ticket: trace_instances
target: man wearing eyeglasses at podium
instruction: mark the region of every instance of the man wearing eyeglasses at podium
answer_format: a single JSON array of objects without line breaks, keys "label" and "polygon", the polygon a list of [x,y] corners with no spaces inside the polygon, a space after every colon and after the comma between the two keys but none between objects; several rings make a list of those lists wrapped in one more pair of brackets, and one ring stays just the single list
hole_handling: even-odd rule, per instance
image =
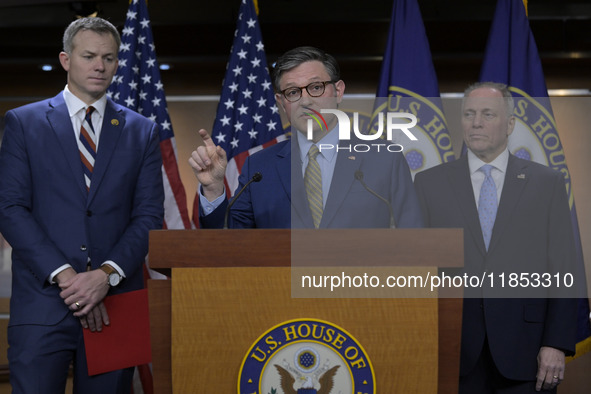
[{"label": "man wearing eyeglasses at podium", "polygon": [[[294,131],[291,139],[271,146],[248,157],[242,168],[237,191],[241,190],[250,180],[254,180],[234,202],[226,217],[230,228],[363,228],[420,227],[422,223],[421,214],[408,166],[402,152],[357,152],[353,149],[341,149],[344,142],[349,147],[362,140],[339,141],[338,117],[328,114],[323,115],[326,123],[313,121],[312,139],[307,139],[308,122],[323,109],[337,109],[343,98],[345,83],[340,77],[339,67],[334,57],[317,48],[299,47],[285,53],[278,59],[272,72],[277,101],[287,116]],[[224,177],[227,163],[225,151],[216,145],[205,130],[199,130],[205,144],[193,151],[189,161],[199,182],[200,220],[202,228],[220,228],[224,225],[228,201],[225,196]]]}]

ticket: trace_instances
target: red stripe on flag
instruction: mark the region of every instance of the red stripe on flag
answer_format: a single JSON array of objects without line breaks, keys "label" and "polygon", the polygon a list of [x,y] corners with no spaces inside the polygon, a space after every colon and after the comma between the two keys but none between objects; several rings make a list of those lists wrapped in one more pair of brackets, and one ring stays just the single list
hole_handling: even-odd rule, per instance
[{"label": "red stripe on flag", "polygon": [[242,166],[243,166],[248,156],[250,156],[250,152],[248,151],[244,151],[239,154],[234,156],[234,158],[238,172],[241,173]]},{"label": "red stripe on flag", "polygon": [[164,169],[170,185],[173,191],[174,197],[184,225],[185,229],[190,229],[191,227],[188,213],[186,197],[184,187],[181,181],[175,152],[171,139],[167,139],[160,142],[163,164]]},{"label": "red stripe on flag", "polygon": [[279,142],[277,138],[274,139],[269,141],[263,144],[263,148],[266,148],[277,143],[278,142]]}]

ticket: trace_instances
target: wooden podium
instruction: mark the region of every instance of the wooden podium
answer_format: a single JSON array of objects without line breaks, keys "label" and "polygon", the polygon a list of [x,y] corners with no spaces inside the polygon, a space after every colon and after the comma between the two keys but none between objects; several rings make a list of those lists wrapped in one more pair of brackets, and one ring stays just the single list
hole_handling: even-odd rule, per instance
[{"label": "wooden podium", "polygon": [[[449,293],[429,298],[388,297],[364,298],[311,298],[292,298],[292,258],[301,262],[300,270],[315,269],[319,265],[326,267],[348,267],[368,270],[368,266],[384,269],[413,267],[410,272],[436,272],[437,267],[461,267],[463,263],[463,241],[461,229],[281,230],[163,230],[150,232],[149,264],[151,268],[170,276],[171,280],[149,280],[154,389],[158,393],[215,392],[222,393],[237,393],[239,370],[246,353],[260,336],[272,327],[289,320],[307,318],[327,321],[345,329],[356,338],[366,351],[375,372],[376,393],[422,392],[457,393],[462,302],[461,295]],[[362,260],[350,256],[368,256]]]}]

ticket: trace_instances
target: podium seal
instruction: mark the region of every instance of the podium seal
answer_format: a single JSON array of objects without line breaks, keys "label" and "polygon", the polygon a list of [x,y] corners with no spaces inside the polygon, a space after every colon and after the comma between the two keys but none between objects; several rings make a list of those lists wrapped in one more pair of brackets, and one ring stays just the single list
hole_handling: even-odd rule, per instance
[{"label": "podium seal", "polygon": [[314,319],[297,319],[281,323],[262,334],[246,353],[239,372],[238,385],[238,394],[335,394],[339,393],[364,394],[375,394],[375,374],[369,358],[362,346],[354,337],[341,327],[325,321]]}]

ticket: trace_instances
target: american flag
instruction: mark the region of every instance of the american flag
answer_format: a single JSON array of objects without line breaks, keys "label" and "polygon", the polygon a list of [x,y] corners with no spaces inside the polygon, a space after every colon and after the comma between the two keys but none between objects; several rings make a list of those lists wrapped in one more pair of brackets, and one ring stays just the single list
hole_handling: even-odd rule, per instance
[{"label": "american flag", "polygon": [[[147,7],[145,0],[131,0],[122,34],[122,42],[119,52],[119,68],[107,93],[114,101],[135,111],[149,118],[159,125],[160,137],[160,145],[163,161],[162,172],[165,195],[164,207],[165,209],[164,228],[173,229],[187,229],[191,228],[187,205],[185,190],[180,178],[178,167],[175,140],[159,70]],[[151,369],[151,365],[141,365],[136,367],[134,375],[133,394],[150,394],[154,392]],[[163,278],[164,276],[150,270],[149,276]]]},{"label": "american flag", "polygon": [[277,142],[286,139],[279,114],[269,73],[256,11],[252,0],[242,0],[233,44],[229,61],[227,65],[221,96],[212,132],[213,141],[225,150],[228,158],[228,165],[225,177],[228,193],[233,192],[238,185],[238,177],[245,159],[251,154]]},{"label": "american flag", "polygon": [[170,229],[191,229],[191,224],[188,213],[185,190],[180,178],[176,156],[176,145],[171,122],[168,112],[166,100],[157,60],[147,7],[145,0],[132,0],[126,16],[126,20],[122,33],[122,43],[119,52],[119,68],[107,93],[114,101],[131,109],[158,123],[160,132],[160,145],[163,161],[162,171],[165,194],[165,218],[164,227]]}]

